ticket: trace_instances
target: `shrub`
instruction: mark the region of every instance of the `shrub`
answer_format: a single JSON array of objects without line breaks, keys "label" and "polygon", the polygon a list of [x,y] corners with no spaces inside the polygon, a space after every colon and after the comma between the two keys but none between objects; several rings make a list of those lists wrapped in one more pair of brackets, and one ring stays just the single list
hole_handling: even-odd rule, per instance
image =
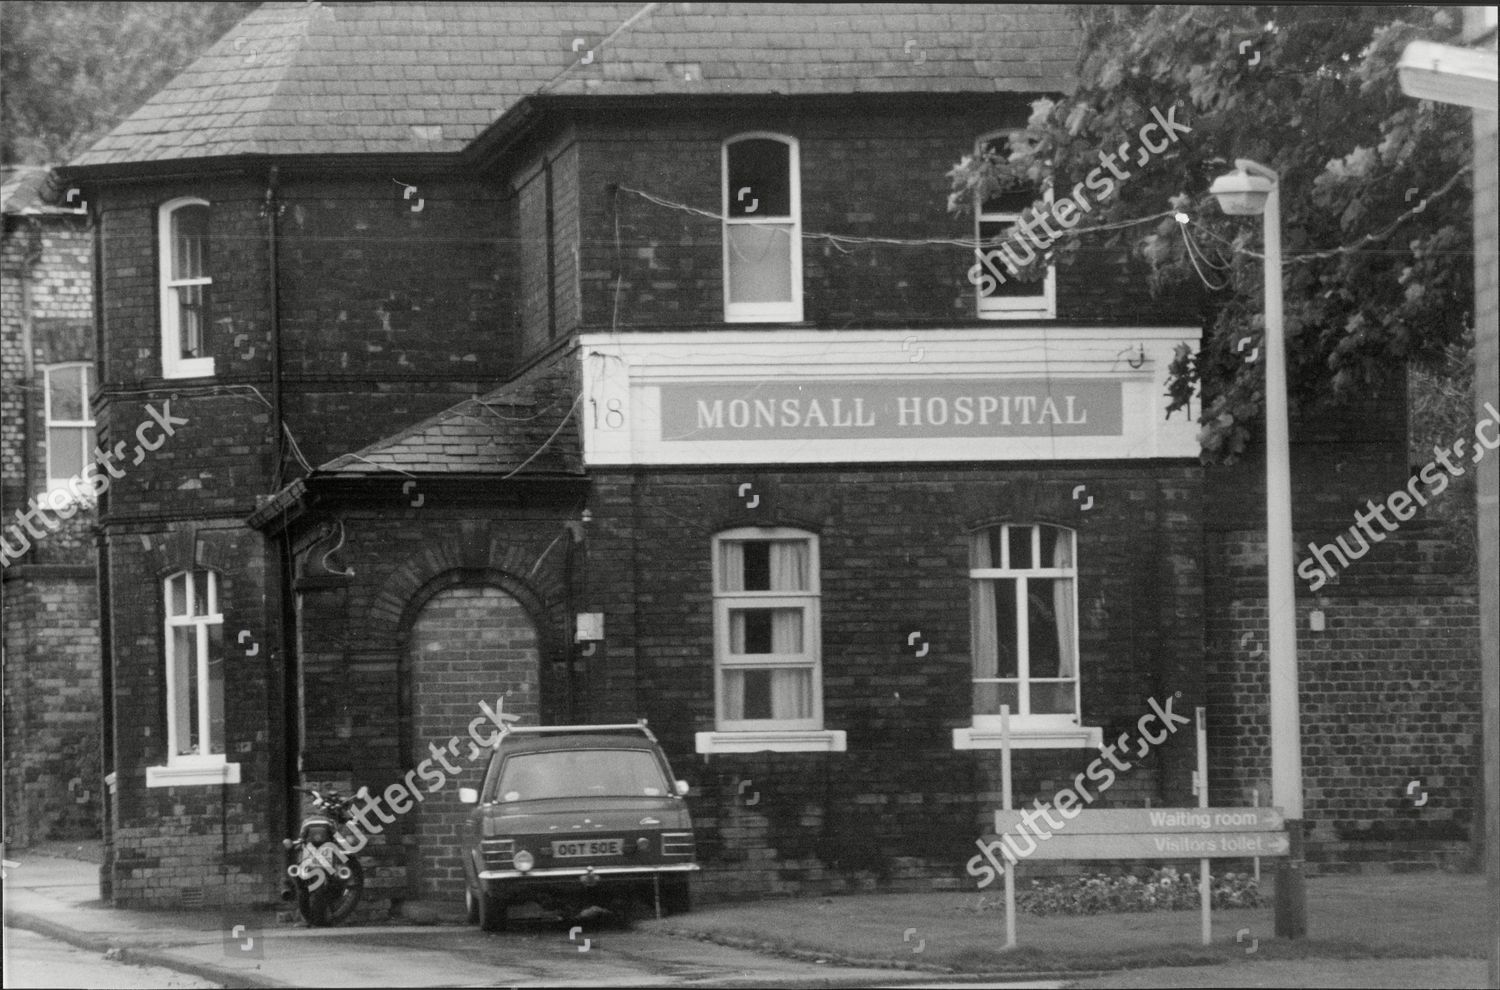
[{"label": "shrub", "polygon": [[[1184,874],[1169,866],[1151,871],[1143,878],[1133,875],[1088,874],[1073,878],[1032,880],[1028,888],[1016,892],[1017,909],[1037,915],[1088,915],[1109,912],[1137,912],[1192,909],[1199,907],[1198,880],[1196,873]],[[1266,902],[1251,874],[1232,873],[1214,874],[1211,879],[1212,907],[1218,909],[1232,907],[1260,907]],[[992,905],[997,910],[1003,910],[1003,899]]]}]

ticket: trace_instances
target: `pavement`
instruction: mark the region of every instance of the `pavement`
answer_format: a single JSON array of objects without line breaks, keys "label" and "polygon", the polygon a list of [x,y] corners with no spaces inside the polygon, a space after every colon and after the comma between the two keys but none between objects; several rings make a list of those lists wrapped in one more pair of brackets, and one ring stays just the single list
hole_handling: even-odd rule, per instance
[{"label": "pavement", "polygon": [[[866,987],[983,985],[1017,987],[1278,986],[1483,987],[1485,963],[1470,951],[1466,919],[1483,914],[1482,877],[1389,877],[1370,889],[1425,914],[1441,905],[1454,941],[1433,947],[1432,958],[1365,958],[1334,943],[1320,958],[1268,958],[1232,941],[1251,915],[1221,917],[1216,942],[1227,941],[1235,961],[1207,957],[1169,966],[1121,959],[1090,972],[994,972],[986,961],[945,957],[940,952],[950,940],[966,953],[983,944],[993,953],[999,919],[991,913],[956,912],[936,895],[854,895],[708,906],[688,914],[639,924],[629,931],[598,927],[571,930],[555,922],[513,923],[511,932],[490,935],[464,924],[385,924],[313,929],[266,912],[136,911],[112,908],[99,900],[97,864],[61,856],[7,849],[4,921],[8,928],[30,931],[124,963],[160,967],[227,987],[336,986],[859,986]],[[1074,945],[1075,951],[1039,957],[1058,961],[1112,936],[1121,948],[1182,940],[1178,927],[1192,935],[1195,913],[1056,919],[1024,919],[1026,941]],[[1323,916],[1354,906],[1351,892],[1372,882],[1334,881],[1315,901],[1327,900]],[[892,947],[885,961],[863,949],[883,941]],[[934,937],[926,959],[915,935]],[[1365,911],[1365,923],[1392,931]]]},{"label": "pavement", "polygon": [[694,939],[647,932],[591,928],[576,934],[555,923],[514,924],[507,934],[487,934],[472,926],[390,924],[312,929],[299,923],[281,922],[271,912],[141,911],[112,908],[99,899],[98,866],[85,861],[7,849],[4,916],[6,928],[26,930],[120,962],[168,969],[226,987],[347,986],[724,986],[753,987],[897,985],[919,975],[885,967],[836,966],[824,961],[780,957]]}]

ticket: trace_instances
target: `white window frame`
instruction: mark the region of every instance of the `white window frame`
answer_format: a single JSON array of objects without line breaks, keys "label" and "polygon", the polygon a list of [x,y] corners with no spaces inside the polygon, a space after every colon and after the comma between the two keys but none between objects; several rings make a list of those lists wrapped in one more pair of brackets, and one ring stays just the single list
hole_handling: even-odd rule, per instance
[{"label": "white window frame", "polygon": [[[713,536],[711,556],[713,597],[714,685],[715,731],[696,733],[697,753],[776,751],[845,751],[846,732],[823,728],[820,561],[818,535],[803,530],[780,527],[746,527],[724,531]],[[811,671],[812,713],[810,718],[778,720],[727,719],[724,709],[726,671],[735,669],[784,668],[801,666]],[[795,541],[808,544],[809,587],[806,591],[758,590],[724,590],[719,587],[722,546],[726,542]],[[799,655],[768,654],[750,659],[730,654],[730,609],[748,607],[795,607],[803,610],[803,649]]]},{"label": "white window frame", "polygon": [[[969,534],[971,545],[999,529],[1000,567],[969,568],[971,592],[975,582],[1002,579],[1015,580],[1017,666],[1016,677],[977,678],[971,670],[970,683],[1017,683],[1018,710],[1010,715],[1011,745],[1016,748],[1081,748],[1102,746],[1102,728],[1081,725],[1081,646],[1078,635],[1078,550],[1077,531],[1051,523],[1013,522],[984,527]],[[1030,713],[1030,690],[1032,683],[1064,681],[1068,678],[1031,678],[1029,668],[1029,633],[1028,584],[1031,579],[1064,579],[1073,581],[1072,614],[1065,619],[1072,624],[1073,713]],[[971,713],[972,725],[954,730],[955,749],[1000,748],[1003,722],[1000,715]],[[1049,526],[1070,540],[1069,567],[1041,566],[1040,526]],[[1010,532],[1014,527],[1030,530],[1030,558],[1037,566],[1018,568],[1010,566]],[[971,622],[979,621],[971,612]]]},{"label": "white window frame", "polygon": [[[90,463],[89,453],[95,442],[94,431],[96,425],[91,413],[90,399],[92,388],[92,364],[88,362],[68,362],[43,367],[44,417],[46,492],[49,503],[54,493],[61,491],[74,501],[84,500],[69,482],[82,477],[84,468]],[[53,417],[53,375],[60,372],[81,372],[83,379],[81,394],[81,411],[84,417],[80,420],[66,420]],[[71,474],[64,476],[54,469],[54,453],[51,434],[54,429],[76,429],[83,434],[82,450],[84,455],[82,461]]]},{"label": "white window frame", "polygon": [[[163,378],[178,378],[212,376],[215,372],[214,357],[181,358],[181,333],[175,289],[185,286],[198,285],[212,286],[212,275],[199,278],[174,280],[172,276],[174,241],[172,234],[172,216],[179,209],[190,206],[213,207],[210,202],[199,197],[179,197],[163,203],[158,210],[159,290]],[[203,330],[206,349],[210,327],[206,321]]]},{"label": "white window frame", "polygon": [[[189,662],[197,664],[197,712],[201,738],[207,739],[214,715],[209,686],[209,628],[224,623],[219,606],[218,574],[208,569],[178,571],[163,581],[163,630],[165,666],[167,765],[147,768],[147,787],[156,787],[240,782],[239,764],[227,762],[226,753],[178,753],[181,747],[177,722],[176,672],[178,663]],[[195,631],[193,658],[175,657],[175,629],[191,626]],[[208,599],[206,615],[194,615],[196,585],[195,576],[205,574]],[[185,613],[173,614],[172,584],[180,580],[184,583]],[[227,653],[223,659],[227,682]],[[228,708],[226,683],[225,716]],[[227,750],[227,735],[223,742]]]},{"label": "white window frame", "polygon": [[[979,318],[1000,320],[1043,319],[1056,319],[1056,267],[1048,264],[1040,295],[1026,297],[984,296],[975,284],[976,311]],[[983,212],[983,201],[976,190],[974,204],[974,228],[975,244],[980,245],[983,239],[981,232],[983,223],[1018,223],[1024,212],[1001,211]],[[976,140],[974,148],[976,159],[983,154],[986,145],[998,137],[1009,141],[1019,129],[1002,129],[982,135]],[[1050,180],[1043,184],[1042,197],[1049,206],[1053,203],[1053,186]],[[1004,270],[1003,261],[1000,266]]]},{"label": "white window frame", "polygon": [[[797,139],[788,135],[771,132],[754,131],[737,134],[725,140],[721,146],[721,192],[723,287],[725,322],[803,322],[802,251],[802,234],[800,188],[800,151]],[[786,224],[789,219],[791,224],[790,269],[791,301],[784,302],[735,303],[730,300],[730,287],[732,250],[728,228],[738,225]],[[790,217],[730,217],[731,196],[728,161],[730,145],[752,139],[771,140],[788,145],[789,191]]]}]

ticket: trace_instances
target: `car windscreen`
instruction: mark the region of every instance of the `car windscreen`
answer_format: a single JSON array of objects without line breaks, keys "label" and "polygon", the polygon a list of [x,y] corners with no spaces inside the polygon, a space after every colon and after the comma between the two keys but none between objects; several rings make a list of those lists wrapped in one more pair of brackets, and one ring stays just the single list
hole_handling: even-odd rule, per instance
[{"label": "car windscreen", "polygon": [[670,786],[655,755],[650,751],[635,749],[588,749],[547,751],[512,755],[504,762],[497,791],[500,801],[510,801],[580,797],[660,797],[671,793]]}]

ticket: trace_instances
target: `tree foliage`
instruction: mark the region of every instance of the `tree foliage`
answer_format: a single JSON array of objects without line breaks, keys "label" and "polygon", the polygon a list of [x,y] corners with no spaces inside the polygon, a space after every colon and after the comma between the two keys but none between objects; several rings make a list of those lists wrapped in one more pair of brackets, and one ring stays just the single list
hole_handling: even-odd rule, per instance
[{"label": "tree foliage", "polygon": [[[1401,93],[1395,67],[1411,40],[1458,43],[1459,23],[1451,10],[1436,7],[1316,6],[1110,6],[1078,7],[1086,39],[1076,91],[1055,103],[1042,101],[1007,156],[968,157],[951,171],[954,211],[968,209],[974,192],[1051,178],[1058,201],[1125,140],[1134,148],[1153,107],[1193,128],[1162,154],[1131,168],[1114,195],[1052,249],[1052,259],[1064,265],[1076,262],[1080,242],[1135,251],[1149,261],[1156,291],[1204,293],[1205,336],[1199,352],[1181,347],[1168,375],[1169,413],[1188,408],[1195,391],[1202,396],[1200,440],[1205,461],[1233,461],[1257,429],[1264,402],[1263,362],[1249,360],[1263,335],[1261,221],[1223,215],[1207,187],[1242,157],[1267,165],[1280,175],[1288,374],[1292,403],[1309,414],[1367,388],[1389,385],[1399,364],[1440,368],[1472,324],[1471,143],[1468,109],[1412,99]],[[1088,229],[1168,211],[1180,216],[1100,232]]]},{"label": "tree foliage", "polygon": [[0,5],[0,158],[6,164],[59,164],[78,154],[136,109],[249,12],[256,3],[82,2],[36,2],[32,0],[10,0]]}]

